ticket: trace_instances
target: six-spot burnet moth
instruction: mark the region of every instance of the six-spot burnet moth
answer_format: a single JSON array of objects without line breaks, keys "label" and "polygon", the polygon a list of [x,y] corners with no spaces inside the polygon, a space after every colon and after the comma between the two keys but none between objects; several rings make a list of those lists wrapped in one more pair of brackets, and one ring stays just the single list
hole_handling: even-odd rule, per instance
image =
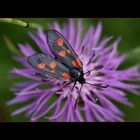
[{"label": "six-spot burnet moth", "polygon": [[[46,74],[55,78],[62,79],[60,80],[66,81],[64,87],[72,83],[74,83],[72,90],[73,90],[77,82],[78,82],[82,85],[81,86],[79,90],[79,94],[75,103],[75,105],[74,107],[75,109],[77,104],[80,99],[80,95],[82,88],[83,84],[88,84],[99,87],[104,88],[108,87],[108,85],[105,85],[105,86],[99,83],[95,84],[88,83],[84,77],[84,75],[89,73],[93,70],[100,69],[104,66],[100,65],[95,67],[95,68],[84,73],[83,70],[83,65],[78,56],[70,45],[68,41],[64,38],[64,36],[57,31],[55,30],[49,30],[47,33],[47,42],[49,46],[51,51],[55,57],[56,58],[54,58],[47,54],[35,54],[27,58],[27,61],[31,67],[38,71],[36,72],[38,73],[34,73],[40,75],[42,72],[42,74]],[[45,79],[43,79],[41,80],[45,82]]]}]

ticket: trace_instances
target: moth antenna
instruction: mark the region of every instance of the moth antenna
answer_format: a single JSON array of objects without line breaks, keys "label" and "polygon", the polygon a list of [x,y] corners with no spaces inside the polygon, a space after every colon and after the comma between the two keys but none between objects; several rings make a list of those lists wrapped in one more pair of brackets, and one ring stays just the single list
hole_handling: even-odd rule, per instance
[{"label": "moth antenna", "polygon": [[86,46],[82,46],[81,54],[82,52],[83,54],[85,47]]},{"label": "moth antenna", "polygon": [[90,84],[92,83],[84,82],[87,84],[98,87],[105,88],[109,87],[108,83],[107,85],[103,85],[100,83]]},{"label": "moth antenna", "polygon": [[95,51],[90,58],[87,64],[88,66],[94,57],[95,55]]},{"label": "moth antenna", "polygon": [[94,68],[84,73],[84,75],[94,70],[98,70],[103,68],[105,66],[101,65],[99,65]]},{"label": "moth antenna", "polygon": [[80,96],[83,85],[84,84],[81,84],[80,91],[78,96],[75,102],[74,109],[75,110],[77,106],[78,101]]}]

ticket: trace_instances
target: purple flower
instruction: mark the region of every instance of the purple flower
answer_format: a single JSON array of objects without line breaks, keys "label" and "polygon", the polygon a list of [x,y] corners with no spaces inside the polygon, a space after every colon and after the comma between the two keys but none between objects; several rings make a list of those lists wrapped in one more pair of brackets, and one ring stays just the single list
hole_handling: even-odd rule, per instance
[{"label": "purple flower", "polygon": [[[81,20],[78,20],[77,28],[74,24],[74,21],[70,18],[69,25],[64,25],[62,29],[56,21],[54,24],[48,25],[49,29],[54,29],[58,31],[64,35],[67,39],[83,63],[83,67],[84,73],[94,68],[96,69],[86,74],[85,77],[86,81],[93,84],[96,83],[101,83],[103,87],[103,85],[108,85],[110,86],[102,89],[100,84],[97,86],[93,86],[88,84],[84,84],[81,93],[81,98],[76,109],[74,109],[74,106],[79,93],[80,85],[79,83],[76,84],[76,88],[72,91],[73,83],[63,88],[64,81],[51,77],[47,77],[47,81],[41,81],[40,75],[35,75],[36,71],[28,65],[27,61],[27,57],[32,55],[37,52],[28,44],[19,44],[20,51],[23,55],[15,57],[15,60],[22,64],[24,67],[20,69],[15,67],[11,72],[19,77],[25,77],[28,81],[15,84],[12,89],[15,93],[15,98],[8,102],[9,105],[20,103],[27,102],[27,105],[19,109],[12,113],[12,115],[16,115],[24,112],[26,116],[31,118],[31,121],[36,121],[42,117],[49,121],[102,121],[100,122],[109,121],[123,121],[123,112],[115,106],[112,102],[113,100],[128,106],[132,107],[133,105],[127,98],[125,91],[131,92],[138,95],[140,87],[132,82],[135,81],[140,80],[140,74],[137,66],[135,66],[125,70],[118,70],[119,66],[123,63],[126,58],[126,56],[119,53],[117,50],[120,39],[118,39],[110,45],[106,44],[113,38],[106,36],[103,40],[99,41],[101,35],[102,25],[100,22],[95,29],[92,25],[85,34],[83,34],[84,28]],[[46,40],[46,35],[40,27],[35,34],[29,33],[30,37],[34,40],[37,45],[42,52],[53,56],[50,50]],[[99,65],[103,65],[103,68],[98,68]]]}]

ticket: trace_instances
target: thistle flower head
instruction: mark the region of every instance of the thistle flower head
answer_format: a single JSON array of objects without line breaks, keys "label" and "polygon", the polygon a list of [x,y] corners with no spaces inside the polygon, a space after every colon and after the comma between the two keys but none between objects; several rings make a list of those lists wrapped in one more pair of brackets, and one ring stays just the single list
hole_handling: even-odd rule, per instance
[{"label": "thistle flower head", "polygon": [[[46,119],[46,121],[123,121],[123,113],[116,105],[112,103],[113,100],[128,106],[134,105],[128,101],[125,91],[131,92],[135,94],[139,94],[138,92],[139,86],[132,83],[133,81],[140,80],[140,74],[137,66],[131,67],[128,69],[123,70],[119,70],[119,66],[123,63],[126,58],[126,56],[119,53],[117,50],[120,39],[118,39],[110,45],[107,43],[113,38],[108,36],[100,41],[100,39],[102,28],[102,24],[98,23],[95,29],[92,25],[85,34],[83,34],[84,28],[80,19],[76,27],[72,18],[67,25],[62,26],[64,27],[60,27],[58,23],[50,24],[48,26],[49,29],[54,29],[60,32],[66,38],[73,48],[79,57],[83,64],[83,71],[87,72],[84,77],[88,83],[92,83],[92,85],[88,84],[83,84],[83,85],[77,107],[74,110],[74,106],[78,96],[81,85],[78,82],[73,90],[73,82],[67,86],[63,86],[68,83],[67,82],[48,76],[41,74],[36,75],[37,71],[30,66],[27,62],[27,57],[37,53],[29,44],[19,44],[19,48],[22,54],[21,56],[15,57],[15,60],[22,64],[24,68],[14,68],[11,72],[16,75],[20,77],[25,77],[28,81],[15,84],[12,89],[15,93],[15,98],[8,102],[9,105],[27,102],[27,105],[19,109],[12,113],[12,115],[16,115],[20,113],[24,113],[31,118],[31,121],[36,121],[42,117]],[[40,27],[35,34],[29,33],[30,36],[35,42],[42,53],[51,55],[53,58],[53,54],[51,52],[47,43],[46,37],[45,33]],[[43,76],[46,78],[45,81],[41,80]],[[92,71],[88,72],[86,71],[92,70]]]}]

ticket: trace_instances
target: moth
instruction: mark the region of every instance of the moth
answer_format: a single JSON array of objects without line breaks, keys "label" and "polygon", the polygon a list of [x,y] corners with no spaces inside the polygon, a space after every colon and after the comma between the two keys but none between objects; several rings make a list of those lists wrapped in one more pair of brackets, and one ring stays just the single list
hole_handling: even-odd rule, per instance
[{"label": "moth", "polygon": [[[96,66],[96,67],[89,71],[84,73],[83,68],[83,64],[76,53],[67,40],[62,34],[55,30],[51,30],[47,31],[46,37],[48,45],[54,57],[50,56],[51,55],[40,53],[42,54],[34,54],[28,57],[27,60],[28,64],[39,73],[46,74],[55,78],[65,81],[66,83],[67,84],[63,86],[65,87],[70,84],[73,83],[74,83],[72,90],[72,92],[78,81],[81,85],[80,89],[79,90],[79,94],[75,103],[74,109],[75,108],[79,100],[80,102],[80,95],[82,88],[83,84],[88,84],[99,87],[104,88],[108,87],[108,85],[105,86],[99,83],[95,84],[88,83],[84,77],[85,74],[89,73],[93,70],[98,69],[100,69],[104,66],[102,65]],[[44,79],[41,80],[45,81]]]}]

